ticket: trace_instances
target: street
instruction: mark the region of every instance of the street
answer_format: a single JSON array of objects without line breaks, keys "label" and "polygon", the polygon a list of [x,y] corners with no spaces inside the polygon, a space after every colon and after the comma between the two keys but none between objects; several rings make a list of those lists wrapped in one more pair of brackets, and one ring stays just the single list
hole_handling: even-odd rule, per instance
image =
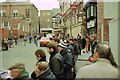
[{"label": "street", "polygon": [[[45,52],[47,57],[47,61],[49,61],[49,54],[46,49],[45,47],[34,46],[36,45],[33,43],[29,44],[31,43],[27,43],[27,46],[25,46],[22,44],[13,48],[9,48],[9,50],[7,51],[3,51],[2,54],[2,68],[5,69],[9,68],[12,64],[19,62],[21,62],[25,64],[26,69],[29,73],[30,75],[31,73],[34,69],[35,63],[37,62],[35,58],[35,55],[34,54],[37,49],[42,48]],[[87,61],[81,61],[77,60],[77,68],[79,71],[79,68],[85,65],[91,63]],[[82,56],[78,56],[78,58],[83,59],[87,59],[90,55],[90,53],[82,53]]]}]

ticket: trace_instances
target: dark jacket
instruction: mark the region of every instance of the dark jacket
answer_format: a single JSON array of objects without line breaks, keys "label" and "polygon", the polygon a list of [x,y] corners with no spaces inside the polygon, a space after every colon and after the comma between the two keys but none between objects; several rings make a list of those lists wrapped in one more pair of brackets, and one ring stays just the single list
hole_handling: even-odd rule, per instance
[{"label": "dark jacket", "polygon": [[64,63],[64,60],[61,54],[56,52],[52,52],[51,54],[50,52],[50,56],[49,65],[51,70],[55,76],[56,76],[57,80],[62,80],[63,78],[64,65],[63,67]]},{"label": "dark jacket", "polygon": [[38,76],[35,77],[37,78],[33,80],[57,80],[55,76],[51,71],[49,68],[47,70]]},{"label": "dark jacket", "polygon": [[78,45],[75,43],[70,45],[74,46],[73,47],[74,51],[74,55],[78,55],[80,52],[79,48],[78,50]]},{"label": "dark jacket", "polygon": [[[31,75],[32,80],[33,79],[36,79],[36,73],[35,75],[34,70]],[[46,57],[41,57],[41,58],[37,63],[42,61],[46,61]]]},{"label": "dark jacket", "polygon": [[64,78],[65,80],[70,79],[72,78],[72,74],[71,70],[74,64],[73,63],[73,57],[68,48],[63,49],[65,50],[60,51],[60,54],[63,56],[64,60]]},{"label": "dark jacket", "polygon": [[29,73],[26,71],[24,71],[16,78],[12,80],[28,80],[29,78]]}]

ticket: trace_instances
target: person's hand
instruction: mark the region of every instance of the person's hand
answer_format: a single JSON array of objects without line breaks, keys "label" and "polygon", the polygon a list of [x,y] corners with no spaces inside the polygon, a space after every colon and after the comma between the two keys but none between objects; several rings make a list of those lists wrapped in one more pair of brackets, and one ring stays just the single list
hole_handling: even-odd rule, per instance
[{"label": "person's hand", "polygon": [[96,62],[95,61],[93,57],[89,57],[88,60],[88,61],[92,62]]}]

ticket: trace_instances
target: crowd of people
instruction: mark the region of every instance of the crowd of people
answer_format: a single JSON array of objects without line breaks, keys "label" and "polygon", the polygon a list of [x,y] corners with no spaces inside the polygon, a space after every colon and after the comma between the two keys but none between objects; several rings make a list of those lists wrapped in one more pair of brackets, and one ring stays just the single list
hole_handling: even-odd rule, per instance
[{"label": "crowd of people", "polygon": [[33,35],[29,34],[30,35],[25,34],[24,35],[20,35],[19,37],[11,35],[8,37],[8,38],[3,36],[2,39],[2,51],[5,51],[10,49],[8,48],[12,48],[19,45],[23,44],[25,47],[28,41],[28,43],[32,43],[33,40],[34,42],[34,43],[37,47],[38,45],[38,41],[40,38],[40,36],[36,34]]},{"label": "crowd of people", "polygon": [[[79,34],[76,39],[72,36],[68,39],[63,38],[61,39],[60,39],[56,37],[53,40],[53,41],[46,46],[47,50],[50,55],[49,62],[46,59],[46,54],[42,48],[41,50],[41,48],[35,51],[35,56],[37,61],[35,67],[35,71],[34,69],[31,75],[27,74],[29,73],[25,70],[25,65],[22,63],[18,63],[16,64],[11,66],[8,70],[12,71],[11,72],[11,74],[10,78],[12,79],[23,80],[30,79],[30,77],[34,80],[76,80],[76,78],[118,78],[119,76],[118,72],[119,68],[116,62],[115,61],[110,48],[107,44],[98,42],[95,35],[88,36],[88,34],[85,38],[84,36],[81,40],[81,36]],[[87,53],[91,50],[92,54],[89,59],[92,63],[92,64],[84,66],[78,71],[77,70],[77,65],[76,63],[78,55],[81,55],[81,53]],[[82,49],[86,48],[85,49],[85,50]]]}]

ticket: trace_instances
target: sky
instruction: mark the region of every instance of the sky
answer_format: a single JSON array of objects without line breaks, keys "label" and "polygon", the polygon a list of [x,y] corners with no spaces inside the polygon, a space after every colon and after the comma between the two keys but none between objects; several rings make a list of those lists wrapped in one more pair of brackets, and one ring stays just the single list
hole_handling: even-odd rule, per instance
[{"label": "sky", "polygon": [[[59,8],[59,2],[56,0],[30,0],[30,2],[34,4],[38,9],[39,10],[52,10],[54,8]],[[0,2],[7,1],[5,0],[0,0]],[[24,0],[15,0],[18,1],[26,1]]]}]

